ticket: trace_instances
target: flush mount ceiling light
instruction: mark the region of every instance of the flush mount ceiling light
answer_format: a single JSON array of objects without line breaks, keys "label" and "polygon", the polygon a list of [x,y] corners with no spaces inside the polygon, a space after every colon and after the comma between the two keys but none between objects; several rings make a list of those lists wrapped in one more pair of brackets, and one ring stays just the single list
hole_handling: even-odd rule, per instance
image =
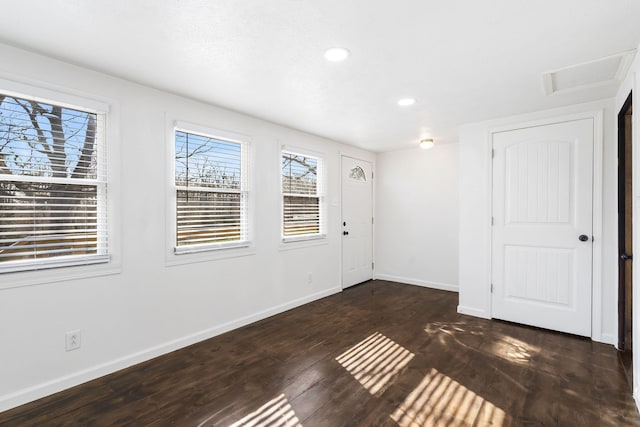
[{"label": "flush mount ceiling light", "polygon": [[350,54],[350,52],[348,49],[340,47],[334,47],[326,50],[324,56],[327,61],[334,62],[339,62],[344,60],[348,58]]},{"label": "flush mount ceiling light", "polygon": [[410,106],[414,104],[415,104],[416,100],[413,98],[403,98],[398,101],[398,105],[401,106]]},{"label": "flush mount ceiling light", "polygon": [[425,139],[421,139],[420,142],[420,148],[423,149],[429,149],[433,147],[434,146],[434,142],[432,138],[429,138]]}]

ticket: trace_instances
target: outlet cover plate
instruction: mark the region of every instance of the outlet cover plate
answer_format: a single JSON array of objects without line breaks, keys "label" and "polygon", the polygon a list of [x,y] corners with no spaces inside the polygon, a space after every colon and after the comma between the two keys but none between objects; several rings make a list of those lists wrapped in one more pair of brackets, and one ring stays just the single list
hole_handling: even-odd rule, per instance
[{"label": "outlet cover plate", "polygon": [[79,329],[75,331],[70,331],[65,334],[66,351],[70,351],[78,349],[81,347],[81,333]]}]

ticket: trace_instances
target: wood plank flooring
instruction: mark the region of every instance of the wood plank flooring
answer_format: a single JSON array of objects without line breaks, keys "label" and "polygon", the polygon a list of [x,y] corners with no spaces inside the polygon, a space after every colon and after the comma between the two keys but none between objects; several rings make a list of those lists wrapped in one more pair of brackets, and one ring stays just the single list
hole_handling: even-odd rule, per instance
[{"label": "wood plank flooring", "polygon": [[497,321],[484,320],[456,314],[457,294],[383,281],[371,281],[337,294],[26,405],[0,414],[0,426],[48,426],[52,425],[87,426],[230,426],[416,426],[515,425],[538,426],[640,426],[640,418],[633,402],[615,348],[586,339]]}]

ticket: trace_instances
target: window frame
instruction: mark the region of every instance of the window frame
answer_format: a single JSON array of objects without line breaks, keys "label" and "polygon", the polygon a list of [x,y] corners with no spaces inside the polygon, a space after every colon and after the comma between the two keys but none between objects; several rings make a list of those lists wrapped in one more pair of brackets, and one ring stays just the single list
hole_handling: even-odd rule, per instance
[{"label": "window frame", "polygon": [[[97,162],[96,179],[64,178],[44,177],[40,179],[25,174],[22,179],[7,179],[10,175],[5,175],[3,181],[43,182],[79,185],[91,185],[96,187],[96,214],[105,218],[104,227],[98,230],[103,235],[97,239],[103,239],[106,243],[102,248],[97,244],[97,254],[72,255],[28,260],[19,260],[0,263],[0,276],[12,279],[10,284],[0,286],[0,289],[64,280],[68,278],[96,276],[119,273],[119,264],[113,262],[114,249],[117,245],[114,230],[113,208],[111,163],[109,159],[111,152],[111,141],[115,136],[111,103],[59,91],[58,89],[51,89],[0,79],[0,92],[7,96],[76,110],[96,115],[100,132],[100,141],[96,144]],[[56,273],[52,274],[50,269],[56,269]]]},{"label": "window frame", "polygon": [[[207,126],[181,120],[167,118],[167,135],[168,133],[167,166],[168,175],[167,184],[167,230],[167,246],[166,265],[178,265],[186,263],[209,261],[209,260],[253,254],[252,229],[252,196],[250,180],[253,174],[250,173],[251,155],[251,139],[247,136],[239,133],[226,131]],[[179,189],[175,182],[175,140],[177,131],[240,144],[241,154],[241,188],[238,192],[241,196],[241,240],[230,242],[197,244],[192,247],[178,247],[177,242],[177,193]]]},{"label": "window frame", "polygon": [[[327,239],[327,229],[326,199],[325,194],[326,182],[325,171],[326,159],[323,153],[301,148],[282,145],[280,148],[278,158],[279,191],[280,195],[280,236],[282,244],[286,245],[291,243],[302,242],[314,243],[311,241],[321,241]],[[319,233],[305,234],[293,236],[284,236],[284,230],[285,226],[284,221],[284,199],[286,195],[300,195],[293,193],[285,193],[283,187],[282,161],[284,153],[288,154],[313,158],[317,160],[316,183],[316,196],[318,199],[319,223]]]}]

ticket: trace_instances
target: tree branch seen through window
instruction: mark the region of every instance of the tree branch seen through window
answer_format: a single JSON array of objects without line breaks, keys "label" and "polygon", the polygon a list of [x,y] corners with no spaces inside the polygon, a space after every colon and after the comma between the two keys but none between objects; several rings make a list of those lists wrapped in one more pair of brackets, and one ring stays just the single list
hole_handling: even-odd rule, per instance
[{"label": "tree branch seen through window", "polygon": [[106,183],[98,169],[99,118],[97,114],[45,103],[0,94],[0,263],[95,254],[106,252],[105,224],[101,217],[103,199],[106,194]]}]

